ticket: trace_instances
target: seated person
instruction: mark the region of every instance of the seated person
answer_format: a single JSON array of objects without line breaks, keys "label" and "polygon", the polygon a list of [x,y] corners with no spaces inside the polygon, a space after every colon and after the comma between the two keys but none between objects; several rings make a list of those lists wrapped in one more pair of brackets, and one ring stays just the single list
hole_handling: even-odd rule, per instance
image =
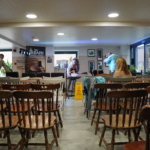
[{"label": "seated person", "polygon": [[132,77],[132,74],[131,73],[128,69],[128,67],[125,59],[123,58],[118,58],[116,62],[117,64],[117,68],[114,73],[113,77],[118,78],[123,78]]}]

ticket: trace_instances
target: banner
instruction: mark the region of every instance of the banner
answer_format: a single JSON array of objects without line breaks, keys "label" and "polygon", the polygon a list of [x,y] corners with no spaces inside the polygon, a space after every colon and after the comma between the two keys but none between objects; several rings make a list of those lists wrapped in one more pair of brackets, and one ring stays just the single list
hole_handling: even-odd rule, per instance
[{"label": "banner", "polygon": [[45,47],[33,46],[26,46],[26,50],[29,51],[30,55],[28,56],[26,56],[25,71],[26,72],[32,72],[36,73],[40,72],[44,73],[45,71],[45,66],[46,68],[45,63]]},{"label": "banner", "polygon": [[76,82],[75,87],[75,95],[74,99],[77,100],[83,100],[84,99],[83,94],[82,86],[82,82]]}]

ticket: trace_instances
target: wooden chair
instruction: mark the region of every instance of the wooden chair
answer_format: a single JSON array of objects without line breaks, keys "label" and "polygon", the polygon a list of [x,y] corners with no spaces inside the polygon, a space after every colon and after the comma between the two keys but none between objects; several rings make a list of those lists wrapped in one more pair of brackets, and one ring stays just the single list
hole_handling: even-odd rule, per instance
[{"label": "wooden chair", "polygon": [[[52,104],[51,102],[52,106],[51,112],[54,112],[55,117],[56,116],[58,116],[59,122],[62,128],[63,126],[62,119],[59,112],[60,104],[58,102],[58,93],[60,86],[60,84],[59,83],[55,84],[49,84],[45,85],[41,84],[31,84],[32,91],[33,90],[39,91],[43,91],[47,90],[52,92],[53,94],[55,90],[56,95],[57,96],[53,95]],[[42,107],[38,107],[40,108],[39,111],[39,113],[42,109]],[[46,108],[45,111],[48,111]],[[47,106],[46,102],[45,105]],[[57,115],[56,114],[57,112]]]},{"label": "wooden chair", "polygon": [[[58,93],[59,97],[58,95],[58,100],[61,105],[64,105],[64,103],[66,100],[66,94],[64,92],[65,82],[65,78],[59,77],[52,77],[48,79],[48,78],[41,79],[38,81],[42,84],[53,84],[60,83],[60,87]],[[53,94],[56,95],[56,93]]]},{"label": "wooden chair", "polygon": [[19,78],[9,79],[10,78],[6,79],[8,78],[4,79],[0,78],[0,83],[15,84],[17,84],[21,81],[20,80]]},{"label": "wooden chair", "polygon": [[25,84],[34,84],[35,83],[36,85],[37,81],[38,80],[33,80],[35,79],[31,80],[20,80],[20,83]]},{"label": "wooden chair", "polygon": [[111,77],[110,74],[102,73],[103,74],[98,74],[95,76],[107,76]]},{"label": "wooden chair", "polygon": [[[142,124],[140,121],[139,116],[139,110],[146,104],[147,98],[147,91],[142,89],[140,90],[126,90],[110,91],[107,93],[107,97],[110,98],[109,113],[109,115],[103,115],[102,118],[104,121],[104,126],[100,139],[99,146],[100,144],[101,146],[102,140],[109,150],[114,150],[114,145],[126,144],[125,143],[127,142],[115,142],[115,132],[119,130],[124,130],[128,132],[128,138],[130,143],[132,141],[131,134],[131,130],[133,130],[134,138],[136,142],[138,139],[139,132],[136,132],[136,128],[137,129],[139,130]],[[110,128],[112,130],[112,134],[111,143],[109,143],[105,140],[104,136],[106,129],[106,128]],[[120,107],[119,103],[121,98],[124,98],[125,107],[124,108],[120,113]],[[130,102],[130,110],[129,112],[126,108],[127,102]],[[133,110],[133,103],[135,98],[136,100],[136,108],[137,109]],[[115,106],[116,107],[115,114],[113,108],[113,107]],[[130,100],[130,101],[127,100],[131,99]],[[117,95],[116,93],[117,91]]]},{"label": "wooden chair", "polygon": [[[51,110],[53,109],[51,103],[52,103],[53,93],[49,91],[17,91],[13,93],[13,94],[16,100],[17,108],[17,112],[19,121],[18,123],[18,127],[20,131],[22,139],[21,142],[20,149],[23,149],[26,144],[26,146],[31,145],[45,145],[46,149],[47,150],[51,150],[54,143],[55,142],[58,147],[58,143],[57,138],[55,132],[54,126],[56,117],[51,115]],[[38,131],[42,130],[44,131],[45,143],[28,143],[29,137],[24,135],[26,135],[26,132],[30,132],[31,130],[35,131],[40,130]],[[47,131],[48,130],[51,129],[53,134],[53,138],[50,145],[48,142]],[[23,105],[20,108],[20,100],[22,104],[25,104],[24,98],[25,99],[27,99],[28,108],[28,112],[26,113],[24,108]],[[32,115],[32,114],[29,108],[30,108],[30,99],[33,99],[34,109],[34,115]],[[41,114],[38,113],[39,109],[41,112]],[[48,105],[45,105],[45,101],[46,103]],[[21,111],[22,113],[19,112]]]},{"label": "wooden chair", "polygon": [[150,75],[136,75],[136,78],[150,78]]},{"label": "wooden chair", "polygon": [[[10,90],[12,92],[19,90],[28,90],[32,87],[31,86],[30,84],[4,84],[3,82],[2,87],[2,89],[5,90]],[[12,104],[10,106],[10,111],[13,113],[17,113],[17,106],[15,102],[14,98],[12,98]],[[24,103],[24,108],[27,113],[28,109],[28,108],[26,103]],[[30,110],[33,106],[33,105],[32,102],[31,104],[32,100],[30,100]],[[21,108],[22,103],[20,103],[20,105],[21,109],[22,107]],[[8,108],[6,108],[6,111],[8,111]]]},{"label": "wooden chair", "polygon": [[[2,91],[1,89],[0,94],[0,132],[3,131],[4,131],[4,135],[7,137],[7,141],[6,145],[5,143],[0,143],[1,146],[8,146],[8,149],[12,149],[13,150],[17,149],[17,148],[19,145],[21,141],[20,140],[17,144],[13,144],[11,143],[10,134],[9,130],[12,130],[16,128],[17,126],[18,121],[18,117],[14,115],[12,115],[10,110],[9,108],[6,115],[6,113],[4,103],[6,103],[7,107],[10,108],[11,104],[11,100],[13,96],[13,94],[9,91],[4,91],[4,90]],[[13,146],[15,147],[12,147]]]},{"label": "wooden chair", "polygon": [[125,78],[117,78],[111,77],[108,79],[112,82],[117,82],[121,83],[132,82],[134,78],[133,77]]},{"label": "wooden chair", "polygon": [[[109,106],[110,104],[107,98],[106,99],[106,94],[108,90],[115,89],[121,89],[123,87],[122,84],[116,83],[98,83],[94,85],[94,88],[96,88],[98,92],[97,91],[96,101],[97,102],[93,103],[94,107],[94,111],[91,123],[92,126],[93,122],[95,123],[95,135],[97,134],[98,128],[99,123],[105,123],[103,122],[98,121],[100,120],[100,117],[101,111],[109,111]],[[98,116],[96,120],[95,118],[96,114],[98,111]],[[113,107],[113,111],[114,110],[117,108]]]},{"label": "wooden chair", "polygon": [[127,89],[146,89],[149,85],[150,87],[150,83],[145,83],[141,82],[137,83],[139,82],[131,82],[133,83],[128,83],[124,84],[124,87]]},{"label": "wooden chair", "polygon": [[[142,82],[140,83],[141,82],[137,83],[133,82],[135,83],[131,82],[133,83],[128,83],[124,84],[124,88],[129,89],[127,90],[140,89],[146,89],[149,85],[150,87],[150,83],[143,83]],[[120,105],[123,110],[125,103],[123,102],[119,102]],[[130,105],[129,107],[130,103],[131,102],[127,102],[127,104],[126,109],[130,109]],[[136,107],[136,106],[137,105],[133,105],[133,109],[137,108]],[[136,101],[136,99],[133,100]],[[133,103],[135,104],[135,102]]]},{"label": "wooden chair", "polygon": [[150,114],[149,116],[150,109],[150,105],[145,105],[142,109],[140,113],[140,119],[143,121],[147,121],[147,128],[146,137],[146,141],[138,141],[129,143],[124,146],[124,150],[150,150],[150,135],[149,137],[150,133]]}]

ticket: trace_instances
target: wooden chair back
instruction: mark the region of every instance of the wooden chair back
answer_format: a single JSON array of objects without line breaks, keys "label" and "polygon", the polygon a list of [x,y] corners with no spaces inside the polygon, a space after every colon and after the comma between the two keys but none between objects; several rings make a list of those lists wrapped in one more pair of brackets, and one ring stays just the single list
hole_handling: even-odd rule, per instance
[{"label": "wooden chair back", "polygon": [[117,82],[121,83],[124,82],[122,83],[128,82],[132,82],[134,78],[133,77],[125,78],[116,78],[110,77],[109,80],[113,82]]},{"label": "wooden chair back", "polygon": [[98,74],[95,76],[107,76],[111,77],[110,74],[102,73],[103,74]]},{"label": "wooden chair back", "polygon": [[20,80],[20,83],[25,84],[33,84],[31,83],[36,84],[37,82],[37,80],[33,80],[35,79],[31,80]]},{"label": "wooden chair back", "polygon": [[141,88],[146,89],[149,85],[150,87],[150,83],[146,82],[148,83],[144,82],[146,83],[142,82],[133,82],[135,83],[131,82],[133,83],[128,83],[124,84],[124,87],[128,89],[143,89]]},{"label": "wooden chair back", "polygon": [[[20,128],[21,127],[28,128],[28,129],[32,128],[32,130],[36,130],[40,128],[47,128],[51,126],[51,105],[52,101],[53,93],[49,91],[17,91],[13,93],[13,94],[16,100],[19,123]],[[24,107],[21,108],[19,106],[20,100],[23,105],[21,105],[24,106],[24,102],[25,103],[24,99],[26,99],[28,106],[28,112],[24,111]],[[33,99],[34,111],[34,117],[32,114],[30,108],[30,99]],[[39,106],[42,107],[41,111],[41,115],[39,115]],[[45,101],[48,104],[46,105],[45,106]],[[21,109],[22,114],[18,112],[20,112]],[[44,111],[47,110],[49,111]]]},{"label": "wooden chair back", "polygon": [[56,78],[58,77],[51,77],[53,78],[45,79],[41,79],[39,80],[41,84],[47,84],[45,85],[50,84],[55,84],[60,83],[59,94],[60,95],[62,95],[63,92],[65,87],[65,78],[60,77]]},{"label": "wooden chair back", "polygon": [[96,88],[98,92],[97,91],[96,98],[96,108],[101,109],[108,109],[109,101],[106,96],[106,95],[109,89],[110,90],[115,90],[120,89],[124,86],[122,84],[118,83],[96,83],[94,86],[94,88]]},{"label": "wooden chair back", "polygon": [[3,88],[1,89],[14,91],[19,90],[29,90],[31,88],[31,84],[4,84],[3,82],[2,87]]},{"label": "wooden chair back", "polygon": [[[48,85],[40,84],[31,84],[31,85],[32,90],[39,91],[49,91],[53,93],[52,102],[53,103],[57,104],[56,105],[57,108],[58,106],[58,102],[59,104],[58,99],[58,95],[59,97],[58,92],[59,94],[60,83],[56,83],[58,84],[46,84]],[[54,92],[56,94],[54,99]]]},{"label": "wooden chair back", "polygon": [[150,78],[150,75],[136,75],[136,78]]},{"label": "wooden chair back", "polygon": [[[140,125],[139,114],[139,110],[146,104],[147,98],[147,91],[143,89],[139,89],[141,90],[127,90],[113,91],[115,90],[110,91],[107,93],[107,97],[110,99],[109,116],[109,125],[115,127],[126,128]],[[124,108],[121,113],[122,117],[120,117],[120,107],[119,103],[122,98],[124,99]],[[129,109],[127,109],[127,103],[129,103]],[[113,107],[116,107],[115,114],[114,112]]]},{"label": "wooden chair back", "polygon": [[[21,90],[28,91],[30,90],[31,86],[31,84],[4,84],[3,82],[2,87],[2,89],[5,90],[9,90],[13,93],[15,91]],[[17,109],[16,111],[16,101],[14,97],[13,96],[12,101],[9,109],[7,106],[7,111],[10,110],[12,110],[10,111],[16,113]],[[25,106],[24,106],[26,110],[29,109]]]},{"label": "wooden chair back", "polygon": [[[14,122],[10,109],[8,109],[7,113],[6,115],[5,107],[10,108],[11,102],[13,95],[10,91],[8,91],[0,90],[0,121],[1,119],[0,124],[0,130],[4,129],[5,128],[10,129],[12,127],[17,126],[17,124],[14,124]],[[3,104],[6,103],[6,106]]]},{"label": "wooden chair back", "polygon": [[15,84],[19,84],[20,80],[19,78],[13,79],[1,79],[0,77],[0,83]]}]

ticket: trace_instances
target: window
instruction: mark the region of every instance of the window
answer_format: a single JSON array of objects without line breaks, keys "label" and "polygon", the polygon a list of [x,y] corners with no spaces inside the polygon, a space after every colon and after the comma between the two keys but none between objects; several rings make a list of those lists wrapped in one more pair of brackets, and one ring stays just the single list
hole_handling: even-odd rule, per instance
[{"label": "window", "polygon": [[130,55],[131,65],[135,66],[138,71],[141,72],[141,69],[143,73],[149,72],[150,70],[150,37],[145,39],[144,39],[138,42],[131,45],[130,46]]},{"label": "window", "polygon": [[71,63],[73,58],[77,58],[77,51],[62,51],[64,52],[60,51],[55,51],[54,58],[54,68],[64,68],[62,69],[67,68],[69,67],[67,66]]},{"label": "window", "polygon": [[146,72],[149,72],[150,70],[150,44],[147,44],[146,47]]},{"label": "window", "polygon": [[136,51],[136,68],[138,72],[141,72],[141,70],[144,70],[144,44],[140,44],[142,45],[137,46]]}]

